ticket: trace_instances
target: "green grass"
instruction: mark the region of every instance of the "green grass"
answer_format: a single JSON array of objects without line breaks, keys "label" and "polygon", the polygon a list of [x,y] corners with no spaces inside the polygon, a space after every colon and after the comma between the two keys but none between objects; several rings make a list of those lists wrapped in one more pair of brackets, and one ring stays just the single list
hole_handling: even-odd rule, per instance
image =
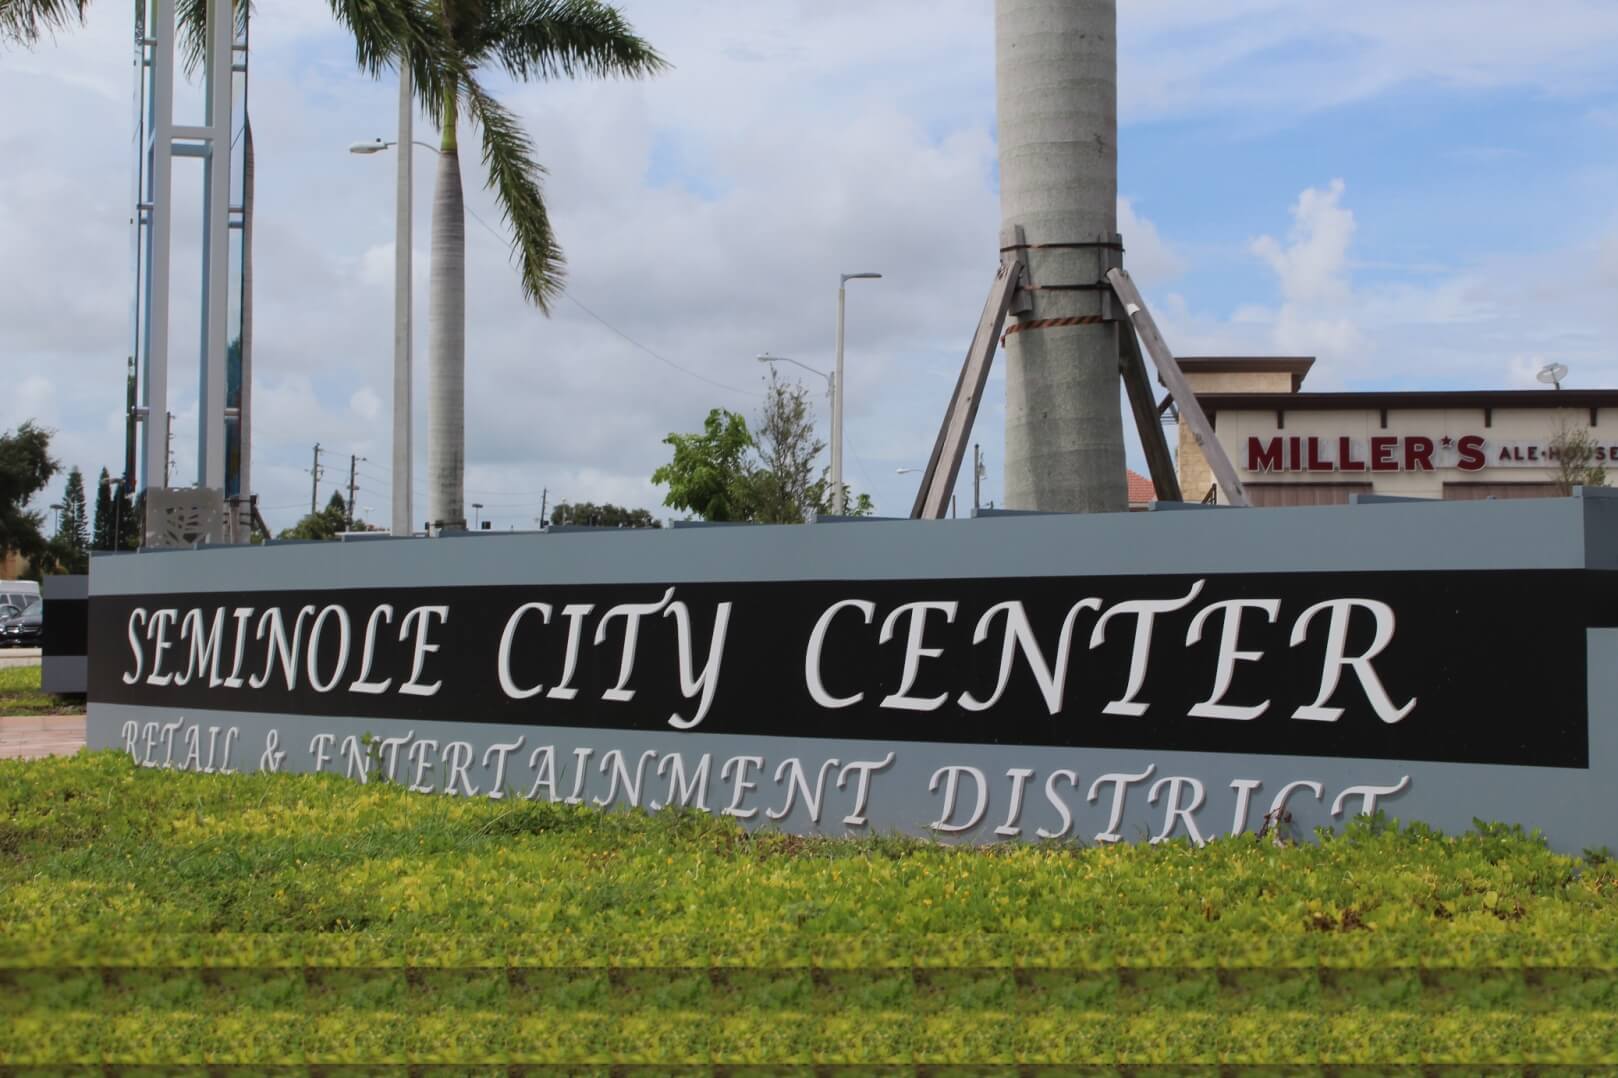
[{"label": "green grass", "polygon": [[1561,857],[1530,836],[1497,827],[1456,838],[1367,820],[1319,843],[1279,848],[1251,837],[1190,846],[950,848],[911,839],[815,840],[746,832],[703,815],[616,813],[538,803],[454,799],[325,776],[212,776],[143,770],[109,751],[28,763],[0,762],[0,1067],[66,1062],[97,1064],[444,1063],[876,1065],[962,1063],[1432,1065],[1618,1064],[1618,870],[1603,857]]},{"label": "green grass", "polygon": [[83,713],[84,701],[83,696],[60,696],[40,691],[41,667],[37,665],[0,667],[0,716],[34,715],[68,713]]}]

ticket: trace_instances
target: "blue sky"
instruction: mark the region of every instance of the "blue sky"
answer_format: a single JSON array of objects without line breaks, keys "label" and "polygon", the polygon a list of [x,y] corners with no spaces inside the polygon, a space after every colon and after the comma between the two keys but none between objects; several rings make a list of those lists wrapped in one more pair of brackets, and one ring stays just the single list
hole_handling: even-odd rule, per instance
[{"label": "blue sky", "polygon": [[1482,91],[1413,84],[1367,100],[1268,125],[1243,116],[1146,122],[1125,126],[1120,135],[1120,185],[1192,261],[1192,268],[1175,283],[1208,309],[1232,309],[1274,291],[1265,266],[1242,247],[1244,238],[1301,190],[1342,176],[1358,224],[1351,275],[1386,281],[1418,282],[1505,251],[1555,252],[1588,236],[1591,210],[1618,190],[1618,132],[1599,110],[1618,109],[1618,99],[1601,95],[1579,105],[1513,89]]},{"label": "blue sky", "polygon": [[[569,293],[631,339],[702,377],[663,364],[565,299],[548,320],[523,305],[503,244],[469,222],[469,494],[500,527],[531,525],[540,494],[662,508],[648,475],[667,455],[663,434],[698,428],[709,407],[757,408],[761,350],[829,366],[838,272],[877,268],[886,278],[851,286],[848,317],[850,480],[889,513],[904,513],[915,489],[896,469],[924,462],[995,264],[993,0],[895,0],[627,0],[625,12],[676,64],[652,83],[492,84],[523,118],[548,169],[547,198],[569,258]],[[1131,268],[1179,353],[1315,354],[1311,388],[1531,387],[1538,363],[1567,362],[1572,385],[1618,387],[1618,4],[1608,0],[1546,0],[1531,9],[1501,0],[1222,0],[1120,0],[1120,220]],[[331,478],[361,455],[361,508],[387,519],[393,161],[346,154],[349,141],[392,133],[395,90],[354,72],[350,50],[319,0],[264,0],[255,9],[252,102],[260,155],[256,484],[271,525],[285,527],[307,506],[311,444],[331,450]],[[128,8],[104,3],[84,27],[30,51],[0,51],[0,99],[31,101],[0,124],[0,355],[10,388],[0,401],[0,426],[35,416],[56,429],[58,456],[90,473],[118,461],[128,292]],[[194,467],[194,352],[185,354],[194,301],[177,299],[173,396],[181,477]],[[424,400],[427,238],[433,158],[416,152],[417,400]],[[986,497],[998,497],[1003,385],[996,374],[975,432],[990,462]],[[468,158],[468,204],[491,224],[500,219]],[[175,239],[182,264],[195,249],[195,224],[183,220]]]}]

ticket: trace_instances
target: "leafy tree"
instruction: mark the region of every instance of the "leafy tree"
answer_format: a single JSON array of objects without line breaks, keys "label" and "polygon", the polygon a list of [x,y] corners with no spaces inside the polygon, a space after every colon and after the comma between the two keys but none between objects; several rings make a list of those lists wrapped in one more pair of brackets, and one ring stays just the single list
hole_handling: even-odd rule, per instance
[{"label": "leafy tree", "polygon": [[332,540],[348,528],[348,506],[340,493],[334,491],[327,506],[318,512],[307,515],[291,528],[285,529],[278,535],[279,539],[306,540]]},{"label": "leafy tree", "polygon": [[68,473],[56,534],[49,545],[49,554],[61,572],[77,574],[88,572],[89,536],[83,479],[81,470],[74,466]]},{"label": "leafy tree", "polygon": [[89,549],[89,524],[82,470],[75,466],[70,469],[63,493],[63,508],[59,518],[58,535],[64,538],[77,550],[85,551]]},{"label": "leafy tree", "polygon": [[[815,435],[807,391],[800,382],[782,383],[772,367],[764,407],[757,421],[755,441],[762,465],[754,477],[755,519],[765,523],[803,523],[817,515],[831,514],[835,502],[828,468],[815,475],[815,461],[826,447]],[[867,516],[874,510],[868,494],[852,497],[845,483],[844,515]]]},{"label": "leafy tree", "polygon": [[99,473],[91,536],[91,550],[104,551],[114,549],[116,544],[113,534],[115,505],[108,471],[104,466]]},{"label": "leafy tree", "polygon": [[1557,469],[1553,479],[1557,492],[1562,495],[1569,495],[1576,486],[1603,486],[1606,482],[1605,466],[1598,460],[1596,441],[1585,427],[1570,424],[1563,421],[1549,442],[1548,449]]},{"label": "leafy tree", "polygon": [[570,503],[564,501],[558,504],[551,513],[550,521],[552,525],[574,524],[604,527],[657,528],[662,525],[645,509],[630,509],[606,503],[598,505],[590,502]]},{"label": "leafy tree", "polygon": [[544,312],[562,288],[563,258],[548,217],[539,182],[543,170],[534,158],[533,145],[513,114],[491,97],[480,81],[483,69],[494,67],[520,82],[587,76],[640,78],[663,70],[667,64],[613,7],[598,0],[427,0],[443,27],[460,68],[436,83],[416,83],[424,109],[438,120],[441,134],[431,232],[429,356],[428,513],[431,521],[464,524],[465,217],[458,149],[458,123],[463,116],[480,127],[482,159],[488,182],[512,231],[512,247],[525,297]]},{"label": "leafy tree", "polygon": [[28,503],[54,476],[60,465],[49,456],[50,432],[26,420],[12,433],[0,435],[0,552],[16,552],[33,563],[45,553],[48,545],[41,529],[44,523],[42,513],[28,511]]},{"label": "leafy tree", "polygon": [[[664,503],[711,521],[747,521],[763,523],[801,523],[832,510],[832,487],[825,469],[815,476],[816,461],[826,446],[815,436],[806,389],[799,382],[783,383],[772,368],[762,410],[752,431],[742,417],[719,408],[711,411],[701,434],[670,434],[664,442],[674,447],[674,460],[654,472],[652,482],[670,486]],[[868,494],[845,499],[847,515],[867,516],[874,510]]]},{"label": "leafy tree", "polygon": [[138,509],[134,498],[130,497],[121,479],[110,478],[107,468],[103,468],[99,475],[91,537],[91,549],[99,551],[126,550],[137,550],[141,541],[139,524],[142,505]]},{"label": "leafy tree", "polygon": [[753,442],[763,464],[753,474],[754,519],[764,523],[802,523],[822,506],[827,480],[815,478],[815,460],[825,450],[825,443],[816,438],[807,393],[801,383],[783,383],[772,366],[764,407],[758,419]]},{"label": "leafy tree", "polygon": [[716,407],[707,415],[702,432],[689,434],[670,433],[663,442],[673,447],[673,460],[655,470],[651,478],[653,483],[670,487],[664,504],[672,508],[688,511],[707,521],[722,522],[753,520],[753,497],[748,454],[755,444],[743,416]]}]

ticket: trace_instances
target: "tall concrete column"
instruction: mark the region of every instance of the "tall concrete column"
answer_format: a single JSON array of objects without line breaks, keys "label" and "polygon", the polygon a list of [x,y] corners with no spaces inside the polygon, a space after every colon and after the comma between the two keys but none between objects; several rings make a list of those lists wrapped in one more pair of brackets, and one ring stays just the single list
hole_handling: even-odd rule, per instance
[{"label": "tall concrete column", "polygon": [[1127,500],[1116,325],[1105,323],[1039,327],[1044,320],[1101,315],[1101,292],[1079,287],[1102,281],[1104,248],[1116,234],[1117,153],[1116,0],[996,0],[996,66],[1002,225],[1023,227],[1033,283],[1032,310],[1012,321],[1006,347],[1005,504],[1007,508],[1067,512],[1126,511]]}]

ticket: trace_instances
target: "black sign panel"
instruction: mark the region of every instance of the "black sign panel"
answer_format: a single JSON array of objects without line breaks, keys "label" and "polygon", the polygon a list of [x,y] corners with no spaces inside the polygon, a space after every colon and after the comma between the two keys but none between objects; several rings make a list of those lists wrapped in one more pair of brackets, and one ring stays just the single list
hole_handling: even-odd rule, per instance
[{"label": "black sign panel", "polygon": [[1352,573],[413,588],[103,596],[91,598],[91,701],[300,714],[739,734],[1327,756],[1573,767],[1588,766],[1585,629],[1618,625],[1618,573],[1575,571]]}]

